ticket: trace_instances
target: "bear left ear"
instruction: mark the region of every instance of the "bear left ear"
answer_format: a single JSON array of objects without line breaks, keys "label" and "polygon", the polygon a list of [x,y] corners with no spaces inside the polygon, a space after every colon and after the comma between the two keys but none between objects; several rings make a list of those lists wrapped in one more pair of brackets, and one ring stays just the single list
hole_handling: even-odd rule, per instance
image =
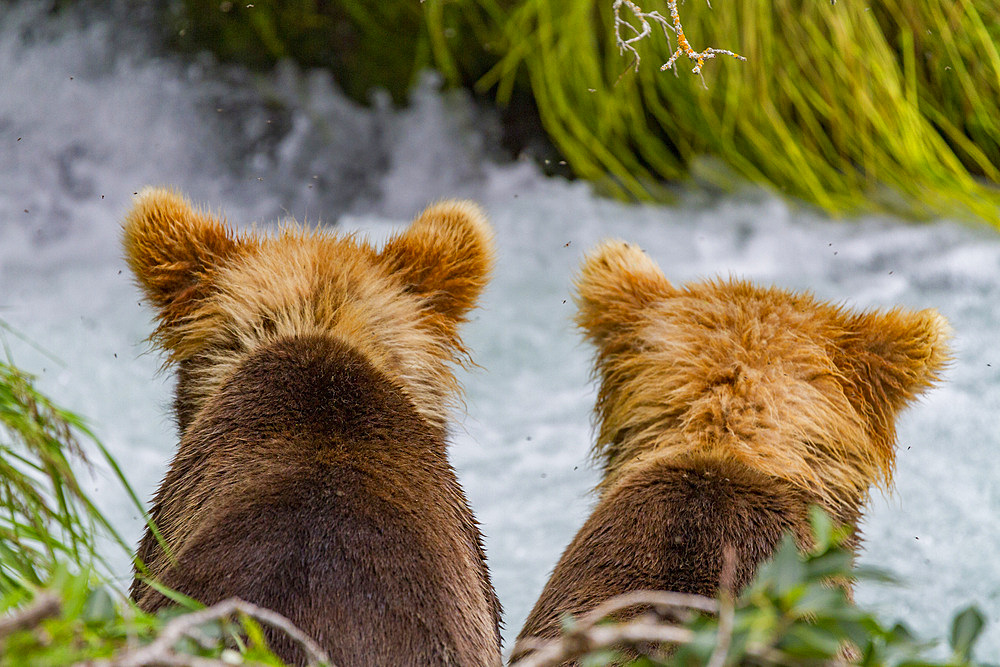
[{"label": "bear left ear", "polygon": [[388,241],[380,254],[380,258],[394,276],[401,280],[408,291],[422,296],[431,309],[453,322],[463,321],[466,314],[475,304],[487,282],[494,263],[494,249],[493,236],[484,212],[472,201],[451,201],[439,202],[427,208],[413,221],[408,229]]},{"label": "bear left ear", "polygon": [[238,250],[239,243],[232,238],[225,224],[193,208],[186,199],[172,191],[160,188],[146,188],[139,195],[123,226],[123,243],[126,259],[145,295],[157,309],[161,334],[189,314],[210,289],[212,276],[224,262]]},{"label": "bear left ear", "polygon": [[949,344],[951,329],[946,319],[933,309],[917,311],[894,309],[887,311],[873,311],[848,315],[843,323],[844,333],[838,341],[834,361],[849,384],[848,395],[856,406],[862,409],[875,429],[891,433],[895,413],[937,382],[950,359]]},{"label": "bear left ear", "polygon": [[575,320],[591,342],[602,350],[611,338],[619,338],[617,334],[628,330],[630,324],[636,322],[649,304],[676,294],[675,290],[654,261],[636,245],[617,240],[609,240],[603,242],[586,255],[575,282],[577,291],[576,299],[577,313]]}]

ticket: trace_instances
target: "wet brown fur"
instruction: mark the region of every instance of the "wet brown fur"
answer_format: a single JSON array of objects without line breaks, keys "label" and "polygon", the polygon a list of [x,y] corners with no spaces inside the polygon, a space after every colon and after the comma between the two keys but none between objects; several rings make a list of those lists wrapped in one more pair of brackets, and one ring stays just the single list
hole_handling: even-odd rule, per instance
[{"label": "wet brown fur", "polygon": [[935,310],[858,312],[818,301],[811,295],[755,286],[742,280],[710,281],[674,288],[641,249],[613,240],[598,247],[585,259],[577,284],[577,323],[596,348],[595,373],[600,385],[595,412],[599,428],[593,454],[605,467],[597,507],[564,553],[518,638],[555,636],[562,614],[581,614],[609,597],[633,590],[652,589],[715,595],[726,547],[736,550],[736,589],[749,582],[758,564],[770,556],[782,533],[791,530],[803,548],[809,544],[808,507],[816,503],[853,531],[851,546],[858,545],[857,523],[872,485],[891,485],[895,451],[896,412],[935,382],[948,359],[949,325]]},{"label": "wet brown fur", "polygon": [[[183,198],[163,189],[144,190],[125,222],[124,242],[127,260],[160,319],[154,338],[179,368],[175,409],[181,436],[179,449],[150,510],[170,552],[166,554],[148,529],[137,554],[154,579],[208,604],[234,595],[280,612],[321,643],[337,665],[498,664],[500,608],[489,579],[479,528],[446,456],[446,416],[459,388],[450,367],[467,356],[456,329],[480,294],[492,266],[492,237],[481,212],[469,202],[445,202],[431,207],[379,251],[357,237],[340,237],[289,227],[273,238],[234,235],[223,222],[193,209]],[[154,611],[169,602],[137,575],[131,593],[143,609]],[[305,659],[281,634],[270,633],[273,646],[287,660]]]}]

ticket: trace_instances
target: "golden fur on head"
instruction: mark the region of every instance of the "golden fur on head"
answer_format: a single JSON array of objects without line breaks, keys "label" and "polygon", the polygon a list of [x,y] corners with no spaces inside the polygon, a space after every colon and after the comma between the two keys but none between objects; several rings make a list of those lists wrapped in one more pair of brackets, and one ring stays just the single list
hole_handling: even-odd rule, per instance
[{"label": "golden fur on head", "polygon": [[675,289],[641,249],[616,240],[601,244],[585,258],[577,282],[577,323],[597,349],[595,371],[600,384],[596,415],[600,426],[594,454],[603,459],[607,473],[602,488],[608,489],[624,469],[669,457],[679,461],[700,458],[736,461],[748,467],[788,481],[817,495],[832,509],[863,502],[872,483],[890,484],[894,465],[895,413],[936,381],[948,358],[950,327],[935,310],[911,311],[899,309],[858,313],[816,300],[812,295],[760,287],[738,280],[701,282]]},{"label": "golden fur on head", "polygon": [[159,325],[153,337],[168,353],[170,362],[190,362],[194,401],[208,396],[251,351],[284,337],[314,334],[336,337],[360,350],[374,366],[399,382],[423,416],[443,426],[449,400],[459,389],[448,362],[461,362],[467,355],[456,330],[484,288],[493,264],[493,239],[483,212],[472,202],[448,201],[429,206],[407,229],[390,240],[380,253],[367,242],[352,236],[339,237],[288,225],[272,238],[251,234],[235,237],[224,223],[192,207],[183,197],[165,189],[146,188],[124,222],[124,246],[127,260],[145,294],[157,309]]}]

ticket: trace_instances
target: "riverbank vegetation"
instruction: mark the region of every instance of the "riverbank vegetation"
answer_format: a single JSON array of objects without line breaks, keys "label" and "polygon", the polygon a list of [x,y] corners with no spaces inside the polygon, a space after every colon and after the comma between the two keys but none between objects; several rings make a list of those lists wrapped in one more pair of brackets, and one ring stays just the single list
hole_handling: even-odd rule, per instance
[{"label": "riverbank vegetation", "polygon": [[[681,4],[679,12],[687,40],[679,40],[672,21],[623,50],[615,30],[642,29],[638,10],[670,17],[668,0],[621,3],[607,0],[397,0],[375,3],[347,0],[236,3],[213,0],[175,0],[170,11],[170,40],[181,51],[210,50],[223,60],[264,68],[288,57],[306,67],[328,67],[348,94],[364,102],[373,88],[385,88],[402,103],[421,68],[435,67],[451,85],[463,85],[507,113],[508,126],[522,125],[532,115],[574,175],[591,181],[605,194],[642,200],[670,198],[670,185],[690,179],[728,189],[748,181],[837,214],[883,211],[913,218],[942,216],[978,219],[1000,227],[1000,5],[982,0],[880,0],[870,3],[782,0],[765,3],[749,0]],[[719,48],[739,53],[747,62],[726,58],[710,59],[695,76],[685,57],[670,72],[659,69],[687,41],[696,49]]]}]

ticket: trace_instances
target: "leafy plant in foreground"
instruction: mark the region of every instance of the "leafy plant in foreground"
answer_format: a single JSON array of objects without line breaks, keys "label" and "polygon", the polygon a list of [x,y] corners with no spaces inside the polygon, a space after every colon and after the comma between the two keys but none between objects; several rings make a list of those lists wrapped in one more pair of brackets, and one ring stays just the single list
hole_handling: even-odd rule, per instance
[{"label": "leafy plant in foreground", "polygon": [[[563,637],[540,645],[537,651],[515,664],[519,667],[558,665],[572,658],[589,667],[626,664],[636,667],[754,665],[830,666],[856,664],[868,667],[969,667],[980,664],[974,661],[973,648],[986,622],[976,607],[968,607],[954,618],[950,637],[951,657],[943,662],[927,657],[934,643],[919,640],[902,624],[889,625],[851,601],[843,583],[852,580],[891,582],[891,577],[876,569],[852,567],[853,553],[841,546],[845,535],[816,507],[811,515],[815,546],[809,553],[801,554],[790,535],[785,538],[771,560],[761,566],[752,584],[734,601],[724,586],[717,600],[693,596],[654,592],[622,595],[620,604],[610,600],[598,612],[581,619],[566,619]],[[624,623],[604,623],[607,615],[640,605],[650,610]]]}]

